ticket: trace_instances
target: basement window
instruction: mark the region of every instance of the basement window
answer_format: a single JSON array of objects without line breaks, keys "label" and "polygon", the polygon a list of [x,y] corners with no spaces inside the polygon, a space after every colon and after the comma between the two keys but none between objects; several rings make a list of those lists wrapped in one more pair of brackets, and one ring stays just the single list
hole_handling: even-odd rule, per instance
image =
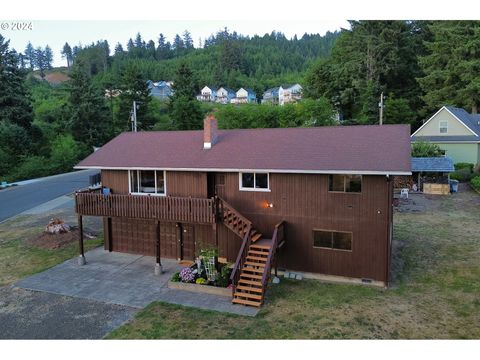
[{"label": "basement window", "polygon": [[269,184],[269,173],[250,173],[244,172],[246,173],[239,173],[239,189],[243,191],[270,191]]},{"label": "basement window", "polygon": [[131,194],[150,195],[159,195],[163,196],[166,195],[165,178],[165,171],[161,170],[129,170],[129,191]]},{"label": "basement window", "polygon": [[333,175],[329,175],[329,192],[345,192],[360,193],[362,188],[362,175],[339,175],[335,174]]},{"label": "basement window", "polygon": [[440,121],[439,124],[439,132],[442,133],[447,133],[448,131],[448,121]]},{"label": "basement window", "polygon": [[313,246],[316,248],[351,251],[352,249],[352,233],[350,232],[331,231],[321,230],[313,230]]}]

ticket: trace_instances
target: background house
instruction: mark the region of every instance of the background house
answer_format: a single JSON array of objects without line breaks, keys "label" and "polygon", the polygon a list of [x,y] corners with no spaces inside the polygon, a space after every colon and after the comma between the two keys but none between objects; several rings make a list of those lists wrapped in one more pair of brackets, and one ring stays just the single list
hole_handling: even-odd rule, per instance
[{"label": "background house", "polygon": [[205,86],[201,89],[201,91],[200,95],[197,96],[197,100],[204,102],[211,102],[216,101],[217,93],[217,88],[213,87]]},{"label": "background house", "polygon": [[150,91],[150,95],[157,98],[161,100],[165,100],[169,98],[173,93],[172,87],[173,83],[174,82],[168,81],[164,81],[154,82],[148,79],[147,83]]},{"label": "background house", "polygon": [[290,103],[299,101],[301,98],[302,87],[299,83],[292,85],[284,85],[280,86],[278,93],[279,101],[279,105],[283,105],[286,103]]},{"label": "background house", "polygon": [[220,87],[217,92],[216,102],[219,103],[223,104],[227,104],[234,98],[236,94],[235,91],[229,88],[225,87]]},{"label": "background house", "polygon": [[255,92],[251,89],[247,89],[241,88],[236,92],[236,97],[231,100],[231,103],[237,104],[248,103],[252,103],[256,102],[256,96]]},{"label": "background house", "polygon": [[262,104],[265,103],[278,104],[279,102],[279,87],[275,87],[268,89],[263,93]]},{"label": "background house", "polygon": [[437,144],[446,154],[453,159],[454,163],[464,162],[478,165],[480,162],[480,115],[474,114],[470,114],[463,109],[450,106],[444,106],[421,126],[420,128],[411,135],[411,141],[413,142],[422,140]]}]

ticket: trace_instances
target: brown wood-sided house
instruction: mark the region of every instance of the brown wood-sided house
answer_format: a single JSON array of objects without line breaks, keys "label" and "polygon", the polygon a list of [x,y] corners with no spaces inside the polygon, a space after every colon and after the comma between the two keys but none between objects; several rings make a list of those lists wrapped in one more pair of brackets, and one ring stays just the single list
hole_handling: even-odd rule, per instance
[{"label": "brown wood-sided house", "polygon": [[118,136],[78,164],[76,169],[101,169],[102,186],[110,189],[110,195],[82,192],[76,193],[76,209],[79,215],[103,216],[105,232],[105,250],[148,255],[176,259],[193,260],[202,246],[216,246],[221,257],[235,264],[231,279],[234,287],[234,302],[257,306],[262,303],[266,285],[274,265],[289,271],[302,272],[305,277],[315,277],[333,280],[345,280],[388,286],[392,231],[393,175],[411,175],[410,154],[410,129],[408,125],[344,126],[305,128],[218,130],[216,118],[209,116],[204,119],[204,131],[127,132]]}]

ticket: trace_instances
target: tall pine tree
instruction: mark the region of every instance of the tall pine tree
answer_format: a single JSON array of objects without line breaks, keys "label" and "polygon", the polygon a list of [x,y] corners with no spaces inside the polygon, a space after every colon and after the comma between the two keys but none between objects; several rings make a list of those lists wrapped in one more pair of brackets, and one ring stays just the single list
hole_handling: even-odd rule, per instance
[{"label": "tall pine tree", "polygon": [[71,116],[69,123],[69,127],[75,140],[91,146],[100,146],[111,137],[112,133],[108,107],[107,109],[102,91],[93,85],[83,62],[80,60],[75,63],[71,73],[69,105]]}]

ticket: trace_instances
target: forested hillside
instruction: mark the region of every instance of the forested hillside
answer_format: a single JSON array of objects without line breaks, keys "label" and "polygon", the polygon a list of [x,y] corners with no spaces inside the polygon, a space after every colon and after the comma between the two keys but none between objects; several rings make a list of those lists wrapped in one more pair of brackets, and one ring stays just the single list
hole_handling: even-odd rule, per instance
[{"label": "forested hillside", "polygon": [[[160,33],[157,39],[145,39],[139,34],[127,41],[125,46],[100,40],[87,46],[63,45],[62,53],[66,65],[61,74],[52,68],[52,50],[49,46],[39,47],[29,43],[25,49],[12,49],[7,39],[0,37],[0,180],[16,180],[70,170],[79,159],[121,132],[130,130],[130,116],[133,100],[139,105],[137,112],[139,130],[200,129],[206,112],[215,111],[222,128],[305,126],[320,126],[334,124],[335,115],[339,115],[345,124],[378,124],[379,97],[382,92],[386,95],[384,123],[409,123],[416,129],[424,118],[445,104],[460,106],[475,112],[480,102],[480,21],[351,21],[351,28],[322,36],[315,34],[289,39],[279,32],[258,36],[248,37],[224,29],[195,47],[190,33],[186,31],[170,40]],[[199,103],[194,97],[203,85],[253,88],[259,97],[266,88],[297,82],[304,86],[304,98],[300,103],[281,106],[261,105],[225,106]],[[161,102],[149,95],[146,79],[174,81],[174,95],[169,101]],[[71,80],[63,82],[48,83],[49,78]]]}]

